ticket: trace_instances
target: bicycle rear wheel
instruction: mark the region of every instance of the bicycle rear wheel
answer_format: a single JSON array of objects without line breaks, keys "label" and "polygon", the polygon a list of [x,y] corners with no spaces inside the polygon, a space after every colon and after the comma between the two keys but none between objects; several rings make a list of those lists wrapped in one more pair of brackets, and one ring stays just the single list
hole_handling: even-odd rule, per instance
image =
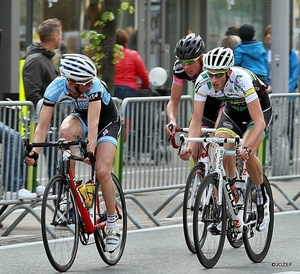
[{"label": "bicycle rear wheel", "polygon": [[[79,218],[73,196],[67,185],[67,181],[60,175],[56,175],[48,182],[43,196],[41,212],[41,226],[43,242],[46,254],[51,264],[57,271],[62,272],[69,270],[73,263],[77,254],[79,238]],[[63,206],[59,203],[64,199]]]},{"label": "bicycle rear wheel", "polygon": [[116,250],[112,252],[108,252],[105,250],[106,242],[106,230],[107,212],[105,203],[103,197],[102,193],[101,186],[98,181],[96,182],[95,197],[94,215],[96,227],[95,232],[94,231],[96,245],[99,253],[104,262],[109,265],[116,265],[121,258],[124,251],[126,242],[127,234],[127,215],[125,199],[123,191],[121,186],[116,176],[112,173],[112,177],[115,187],[116,213],[118,228],[121,234],[120,239],[120,245]]},{"label": "bicycle rear wheel", "polygon": [[253,223],[247,230],[243,235],[244,243],[247,254],[251,261],[258,263],[262,261],[266,256],[269,250],[272,238],[274,222],[274,206],[273,197],[270,184],[266,176],[264,174],[262,187],[263,185],[269,198],[269,203],[270,221],[268,226],[265,230],[261,231],[256,230],[257,211],[256,204],[256,191],[254,185],[250,179],[249,179],[246,192],[246,196],[244,216],[244,222],[246,223],[253,220]]},{"label": "bicycle rear wheel", "polygon": [[193,219],[195,200],[197,193],[198,188],[200,184],[203,179],[205,171],[203,163],[196,163],[190,172],[187,179],[186,184],[184,195],[183,204],[183,225],[184,235],[187,247],[192,253],[196,253],[193,234]]},{"label": "bicycle rear wheel", "polygon": [[[221,255],[225,241],[226,231],[226,206],[225,197],[222,197],[222,203],[219,207],[219,199],[218,197],[219,193],[218,186],[219,182],[216,174],[209,174],[204,178],[199,187],[198,190],[195,203],[195,209],[193,219],[193,226],[195,249],[199,260],[202,265],[207,268],[211,268],[216,265]],[[221,232],[216,232],[218,227]]]}]

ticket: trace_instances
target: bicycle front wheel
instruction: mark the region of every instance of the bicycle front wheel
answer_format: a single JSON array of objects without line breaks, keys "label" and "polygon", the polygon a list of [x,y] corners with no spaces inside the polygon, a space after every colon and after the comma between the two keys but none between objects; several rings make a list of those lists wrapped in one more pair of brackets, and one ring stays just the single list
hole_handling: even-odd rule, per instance
[{"label": "bicycle front wheel", "polygon": [[41,212],[41,226],[43,242],[48,259],[51,264],[57,271],[62,272],[69,270],[73,263],[77,254],[79,238],[79,218],[73,196],[67,185],[67,180],[60,175],[56,175],[48,182],[43,196]]},{"label": "bicycle front wheel", "polygon": [[193,228],[195,248],[200,263],[207,268],[211,268],[216,265],[221,255],[225,241],[226,231],[226,205],[225,198],[223,195],[221,205],[219,205],[220,198],[219,197],[219,182],[217,174],[208,174],[203,180],[198,188],[195,204],[195,207],[193,219]]},{"label": "bicycle front wheel", "polygon": [[121,258],[124,251],[126,242],[127,234],[127,213],[124,193],[117,177],[112,173],[112,178],[114,183],[115,191],[115,198],[116,206],[115,204],[117,222],[118,228],[120,233],[119,246],[115,251],[111,252],[106,252],[106,230],[107,212],[105,202],[102,194],[101,185],[97,180],[96,185],[96,190],[94,210],[94,215],[96,227],[94,235],[97,248],[100,255],[104,262],[109,265],[114,265],[118,263]]},{"label": "bicycle front wheel", "polygon": [[261,262],[266,256],[269,250],[272,238],[274,222],[274,205],[272,192],[270,184],[266,176],[264,174],[262,187],[264,187],[267,194],[269,198],[269,204],[270,220],[268,226],[262,231],[257,231],[256,226],[257,215],[256,198],[256,191],[254,185],[250,179],[249,179],[246,192],[246,196],[244,216],[244,223],[252,223],[248,227],[247,231],[243,234],[243,238],[246,251],[248,256],[252,262],[257,263]]},{"label": "bicycle front wheel", "polygon": [[187,247],[192,253],[196,253],[193,234],[193,216],[194,212],[195,200],[198,188],[200,184],[203,179],[205,171],[203,163],[196,163],[190,172],[187,179],[186,184],[184,195],[183,204],[183,225],[184,235]]}]

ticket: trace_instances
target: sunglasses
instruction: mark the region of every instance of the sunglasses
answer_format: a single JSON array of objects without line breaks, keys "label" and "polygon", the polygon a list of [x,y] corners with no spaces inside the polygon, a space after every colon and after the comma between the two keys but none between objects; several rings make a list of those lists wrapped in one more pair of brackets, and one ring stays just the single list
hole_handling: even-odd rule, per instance
[{"label": "sunglasses", "polygon": [[199,57],[192,59],[184,60],[180,60],[179,58],[179,61],[182,66],[185,65],[191,65],[195,63],[200,57],[199,55]]},{"label": "sunglasses", "polygon": [[227,71],[216,73],[214,73],[207,71],[207,76],[208,74],[209,78],[213,78],[214,77],[218,79],[222,77],[228,70],[225,70]]},{"label": "sunglasses", "polygon": [[86,86],[92,83],[93,79],[91,79],[85,82],[75,82],[76,84]]},{"label": "sunglasses", "polygon": [[91,84],[93,80],[94,79],[91,79],[85,82],[76,82],[72,80],[68,79],[70,81],[78,85],[86,86]]}]

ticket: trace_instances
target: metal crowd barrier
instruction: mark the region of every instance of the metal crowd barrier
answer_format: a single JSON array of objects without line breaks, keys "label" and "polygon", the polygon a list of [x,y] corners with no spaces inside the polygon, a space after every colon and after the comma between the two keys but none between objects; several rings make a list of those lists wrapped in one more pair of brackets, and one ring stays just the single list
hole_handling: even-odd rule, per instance
[{"label": "metal crowd barrier", "polygon": [[[145,97],[125,98],[122,103],[117,98],[113,98],[120,111],[122,123],[122,131],[119,141],[119,145],[114,165],[114,171],[121,181],[126,197],[136,203],[141,209],[156,225],[161,225],[155,216],[173,199],[184,191],[185,183],[190,167],[190,163],[180,160],[176,149],[172,148],[163,128],[167,121],[165,110],[166,105],[169,100],[169,96],[155,96],[151,97]],[[300,209],[296,202],[300,195],[300,191],[291,198],[286,193],[275,181],[300,178],[299,163],[299,140],[300,134],[299,125],[300,103],[300,94],[271,94],[274,120],[268,137],[260,149],[259,156],[262,161],[265,172],[271,181],[271,185],[281,193],[290,205],[296,209]],[[22,130],[22,134],[31,135],[38,120],[38,114],[30,102],[13,102],[1,101],[0,106],[1,111],[6,110],[5,114],[1,114],[1,120],[8,120],[13,129]],[[55,158],[56,150],[42,153],[39,159],[38,168],[28,172],[27,188],[34,190],[37,183],[45,186],[51,173],[56,173],[57,162]],[[162,190],[175,190],[153,213],[138,198],[136,194]],[[193,100],[191,96],[186,95],[181,98],[177,125],[187,127],[189,123],[193,106]],[[63,118],[70,113],[71,109],[58,106],[55,110],[54,119],[47,138],[51,140],[57,139],[59,126]],[[18,108],[22,107],[26,104],[28,111],[23,116],[29,118],[26,125],[20,126],[19,114],[10,114],[6,112],[14,110],[11,106]],[[0,205],[23,205],[25,201],[13,200],[7,196],[6,189],[2,188],[0,192]],[[83,163],[77,163],[76,169],[82,180],[89,180],[88,167]],[[140,229],[142,227],[132,214],[128,212],[129,219]],[[172,217],[183,206],[180,202],[167,217]],[[38,206],[39,198],[24,211],[33,213],[33,207]],[[289,118],[292,114],[289,110],[292,104],[295,108],[293,121]],[[281,212],[285,209],[275,200],[275,204]],[[7,215],[0,211],[0,223]],[[1,181],[2,185],[5,180],[1,174]],[[293,129],[293,138],[291,136],[291,129]],[[289,145],[293,139],[293,147]],[[3,175],[2,165],[0,171]]]},{"label": "metal crowd barrier", "polygon": [[[32,183],[27,180],[31,177],[32,169],[27,169],[24,163],[24,146],[22,138],[28,138],[33,133],[35,125],[35,108],[31,102],[7,101],[0,101],[0,134],[0,149],[1,153],[0,162],[0,223],[13,212],[19,209],[24,209],[19,218],[17,218],[14,222],[2,235],[7,236],[29,212],[40,221],[40,215],[33,209],[40,204],[39,198],[33,201],[29,200],[28,201],[18,199],[17,191],[21,188]],[[8,137],[10,136],[15,136],[12,138]]]},{"label": "metal crowd barrier", "polygon": [[[265,172],[268,177],[273,188],[277,190],[294,209],[299,210],[300,208],[295,201],[300,197],[300,190],[295,188],[295,193],[293,197],[289,197],[285,190],[275,182],[293,179],[299,179],[300,175],[300,119],[299,121],[300,113],[300,93],[278,93],[276,94],[270,94],[270,98],[273,106],[273,122],[270,128],[268,136],[264,144],[262,160]],[[274,201],[276,206],[280,211],[284,211],[284,207],[278,202]]]}]

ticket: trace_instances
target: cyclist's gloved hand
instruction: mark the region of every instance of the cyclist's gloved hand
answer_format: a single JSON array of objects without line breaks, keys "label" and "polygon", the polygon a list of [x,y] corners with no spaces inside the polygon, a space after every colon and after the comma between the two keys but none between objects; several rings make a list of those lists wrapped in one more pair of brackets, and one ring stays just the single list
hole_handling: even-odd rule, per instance
[{"label": "cyclist's gloved hand", "polygon": [[96,158],[93,152],[92,151],[88,151],[84,154],[84,158],[89,158],[91,166],[92,165],[94,165],[96,161]]},{"label": "cyclist's gloved hand", "polygon": [[175,123],[170,123],[166,125],[165,126],[165,133],[170,136],[174,136],[175,135],[175,131],[177,126]]},{"label": "cyclist's gloved hand", "polygon": [[[32,165],[36,167],[37,166],[36,161],[38,160],[39,156],[39,154],[34,151],[29,151],[31,152],[26,152],[26,156],[25,163],[30,166]],[[34,159],[34,161],[33,163],[31,159]]]}]

